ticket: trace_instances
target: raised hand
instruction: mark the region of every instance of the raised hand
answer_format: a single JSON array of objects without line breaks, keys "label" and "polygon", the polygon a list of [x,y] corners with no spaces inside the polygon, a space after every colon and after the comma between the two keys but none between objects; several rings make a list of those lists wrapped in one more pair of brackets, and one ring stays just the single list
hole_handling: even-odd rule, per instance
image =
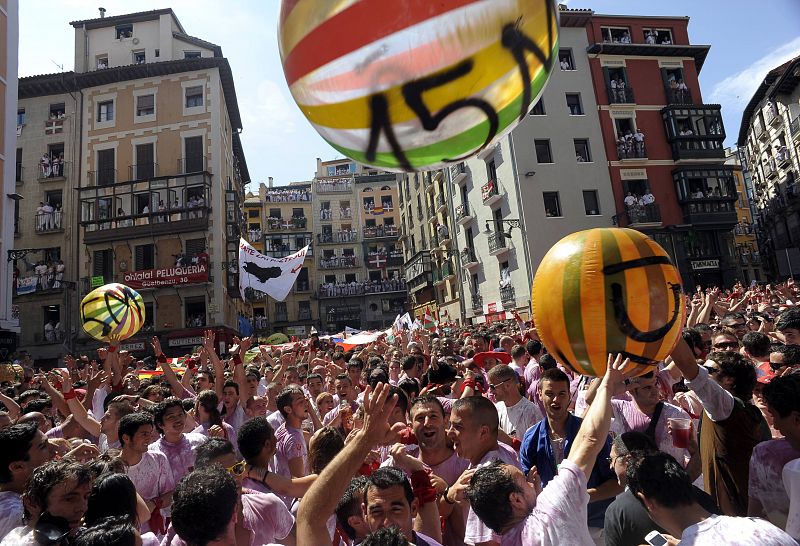
[{"label": "raised hand", "polygon": [[[212,330],[205,330],[202,345],[205,350],[210,354],[215,354],[214,335]],[[233,339],[238,339],[237,337]]]},{"label": "raised hand", "polygon": [[388,422],[389,417],[397,402],[397,395],[389,396],[390,386],[379,382],[374,389],[368,386],[364,393],[364,411],[365,415],[363,428],[363,432],[373,445],[384,445],[392,443],[397,439],[399,433],[405,425],[400,423],[390,426]]},{"label": "raised hand", "polygon": [[154,350],[154,353],[157,357],[163,354],[163,351],[160,342],[159,338],[157,336],[153,336],[151,340],[151,344]]},{"label": "raised hand", "polygon": [[603,378],[603,383],[614,396],[625,392],[626,388],[625,381],[627,377],[623,370],[627,367],[630,362],[628,358],[623,359],[621,354],[617,354],[616,357],[610,353],[608,356],[606,373]]}]

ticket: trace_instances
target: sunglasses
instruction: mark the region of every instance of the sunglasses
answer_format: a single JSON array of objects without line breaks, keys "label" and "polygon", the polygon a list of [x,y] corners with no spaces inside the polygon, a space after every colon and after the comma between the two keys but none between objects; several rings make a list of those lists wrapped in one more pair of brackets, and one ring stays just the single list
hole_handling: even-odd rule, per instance
[{"label": "sunglasses", "polygon": [[246,461],[240,461],[229,467],[226,467],[225,470],[232,475],[237,476],[241,476],[245,472],[246,468]]},{"label": "sunglasses", "polygon": [[714,345],[715,350],[716,349],[731,349],[736,350],[739,348],[739,344],[735,342],[725,342]]},{"label": "sunglasses", "polygon": [[488,386],[488,387],[490,390],[494,390],[501,385],[509,381],[510,381],[510,379],[506,379],[506,380],[499,382],[501,383],[494,384],[490,383]]}]

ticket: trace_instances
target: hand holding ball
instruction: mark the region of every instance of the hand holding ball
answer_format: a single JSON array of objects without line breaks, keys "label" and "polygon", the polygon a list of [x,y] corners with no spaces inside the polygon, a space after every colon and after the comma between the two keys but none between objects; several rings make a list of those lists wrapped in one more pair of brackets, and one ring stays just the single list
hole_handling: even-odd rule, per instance
[{"label": "hand holding ball", "polygon": [[80,309],[81,321],[84,331],[96,340],[108,342],[112,336],[116,340],[124,340],[136,334],[143,325],[145,318],[145,309],[143,300],[140,294],[134,290],[124,285],[116,283],[112,283],[97,288],[83,298]]},{"label": "hand holding ball", "polygon": [[657,363],[667,357],[677,342],[685,320],[686,299],[682,291],[680,275],[665,250],[650,238],[636,230],[617,228],[599,228],[571,234],[554,245],[544,257],[535,275],[532,293],[533,315],[537,330],[547,350],[561,363],[577,373],[603,377],[607,364],[608,353],[619,354],[630,359],[630,366],[624,372],[639,375],[652,370]]}]

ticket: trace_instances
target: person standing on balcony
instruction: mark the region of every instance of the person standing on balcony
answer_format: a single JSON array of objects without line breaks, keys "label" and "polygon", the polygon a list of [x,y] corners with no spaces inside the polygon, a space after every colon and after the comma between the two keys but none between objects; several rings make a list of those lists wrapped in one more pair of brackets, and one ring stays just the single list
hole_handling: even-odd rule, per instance
[{"label": "person standing on balcony", "polygon": [[637,128],[636,132],[633,136],[637,157],[644,157],[645,155],[644,148],[645,150],[645,136],[641,129],[642,128]]}]

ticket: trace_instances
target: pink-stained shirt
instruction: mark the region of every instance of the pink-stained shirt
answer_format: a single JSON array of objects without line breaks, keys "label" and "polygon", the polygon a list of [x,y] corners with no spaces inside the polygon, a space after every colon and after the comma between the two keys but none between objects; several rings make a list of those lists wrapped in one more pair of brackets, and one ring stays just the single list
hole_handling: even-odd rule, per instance
[{"label": "pink-stained shirt", "polygon": [[[284,539],[291,531],[294,525],[294,518],[281,500],[273,494],[244,490],[241,497],[242,503],[243,527],[251,532],[250,539],[250,546],[261,546],[267,544],[272,544]],[[171,524],[161,546],[186,546],[185,542],[179,537]]]},{"label": "pink-stained shirt", "polygon": [[[228,423],[238,435],[238,430],[243,423],[247,420],[246,412],[241,403],[237,401],[234,411],[226,414],[222,416],[224,422]],[[220,401],[218,408],[221,412],[224,404]]]},{"label": "pink-stained shirt", "polygon": [[[236,432],[233,427],[224,421],[222,421],[221,425],[225,433],[225,437],[232,445],[238,457],[238,444]],[[209,439],[209,428],[208,423],[199,425],[191,432],[195,434],[200,434]]]},{"label": "pink-stained shirt", "polygon": [[785,528],[790,505],[789,496],[783,483],[782,478],[784,466],[789,462],[800,457],[800,451],[794,449],[785,438],[763,442],[755,446],[752,452],[749,467],[749,477],[748,494],[750,498],[758,501],[762,506],[767,519],[775,525],[781,528]]},{"label": "pink-stained shirt", "polygon": [[306,465],[308,451],[302,429],[290,427],[285,423],[280,426],[276,432],[276,458],[277,466],[275,472],[288,478],[292,477],[289,467],[289,461],[296,458],[302,458],[304,469]]},{"label": "pink-stained shirt", "polygon": [[24,510],[21,495],[15,492],[9,491],[0,491],[0,541],[14,529],[24,525],[23,520]]},{"label": "pink-stained shirt", "polygon": [[[464,539],[465,544],[472,545],[493,540],[500,542],[500,537],[481,521],[470,507],[467,517],[466,528]],[[516,452],[511,448],[502,443],[498,443],[497,448],[486,453],[477,465],[470,464],[468,468],[479,468],[488,464],[496,460],[500,460],[506,463],[517,467],[522,471]],[[586,519],[586,514],[584,509],[584,526]]]},{"label": "pink-stained shirt", "polygon": [[587,507],[589,500],[586,475],[572,462],[566,459],[560,465],[558,474],[549,482],[537,499],[533,512],[522,522],[504,533],[501,540],[502,546],[565,546],[594,546],[595,543],[589,533],[587,522]]},{"label": "pink-stained shirt", "polygon": [[149,445],[148,451],[161,453],[165,456],[170,465],[172,471],[173,481],[177,484],[182,478],[193,470],[195,462],[195,452],[196,448],[207,440],[207,437],[198,433],[183,433],[180,441],[176,443],[167,442],[164,437],[162,437]]},{"label": "pink-stained shirt", "polygon": [[[645,432],[651,423],[651,418],[642,412],[634,401],[612,399],[613,421],[610,430],[617,435],[630,431]],[[689,414],[679,407],[665,402],[655,430],[655,440],[659,450],[670,454],[679,462],[685,466],[690,456],[687,449],[673,446],[672,439],[668,432],[668,419],[673,418],[691,419]]]},{"label": "pink-stained shirt", "polygon": [[[469,461],[458,456],[454,451],[451,456],[437,465],[430,466],[423,462],[423,465],[426,470],[441,478],[449,485],[454,484],[464,471],[469,468]],[[419,446],[414,444],[405,446],[408,454],[421,460]],[[393,458],[390,455],[381,465],[380,467],[395,466]]]},{"label": "pink-stained shirt", "polygon": [[142,455],[140,462],[135,465],[128,467],[126,472],[134,484],[138,493],[144,500],[148,501],[160,496],[175,489],[175,483],[170,465],[165,455],[159,452],[149,451]]}]

